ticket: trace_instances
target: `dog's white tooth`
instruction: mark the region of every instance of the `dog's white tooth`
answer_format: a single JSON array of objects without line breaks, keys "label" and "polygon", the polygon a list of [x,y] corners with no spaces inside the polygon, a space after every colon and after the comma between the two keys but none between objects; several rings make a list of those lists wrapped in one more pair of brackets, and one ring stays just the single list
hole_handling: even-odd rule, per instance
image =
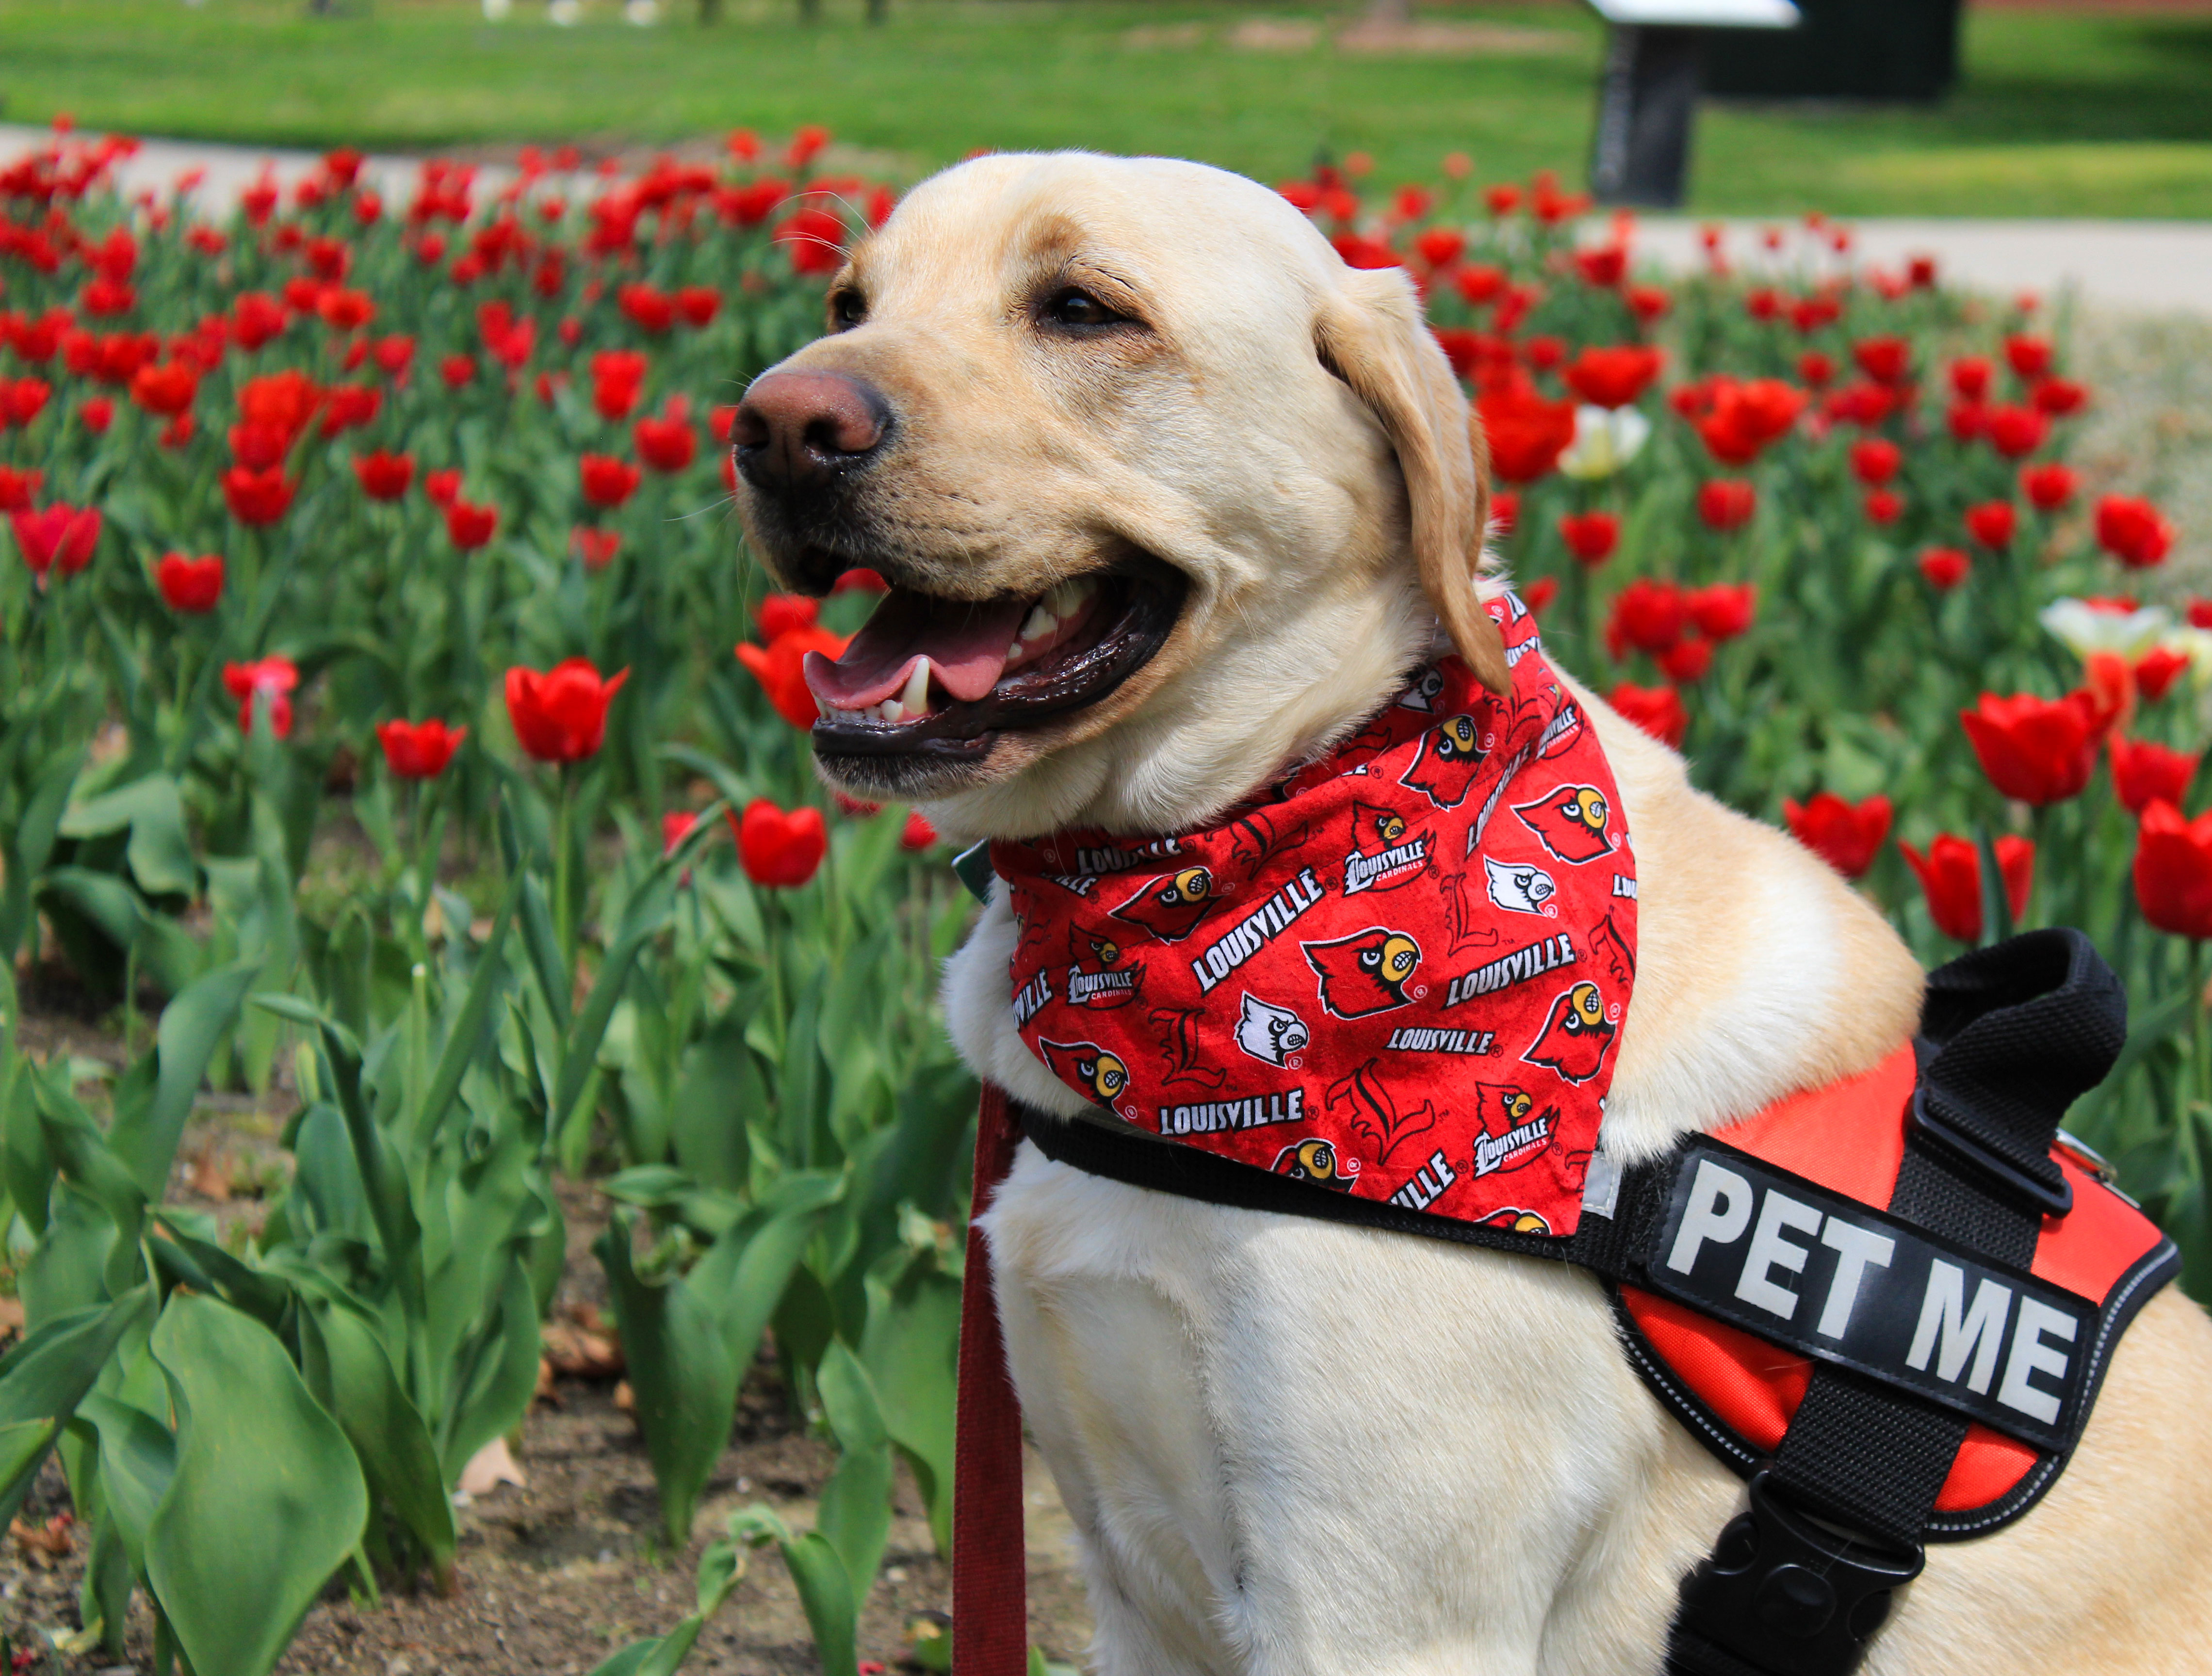
[{"label": "dog's white tooth", "polygon": [[821,718],[826,719],[833,714],[833,707],[825,700],[817,696],[816,700],[818,714]]},{"label": "dog's white tooth", "polygon": [[1033,641],[1047,636],[1057,624],[1057,616],[1050,608],[1051,595],[1048,594],[1033,609],[1022,625],[1018,638],[1023,641]]},{"label": "dog's white tooth", "polygon": [[903,707],[900,701],[895,699],[884,701],[878,707],[878,714],[880,720],[890,723],[896,723],[903,720]]},{"label": "dog's white tooth", "polygon": [[1019,656],[1024,642],[1019,637],[1010,643],[1006,654],[1007,662],[1012,662]]},{"label": "dog's white tooth", "polygon": [[931,671],[930,660],[925,656],[917,659],[901,696],[900,703],[906,713],[919,715],[926,712],[928,705],[928,686]]}]

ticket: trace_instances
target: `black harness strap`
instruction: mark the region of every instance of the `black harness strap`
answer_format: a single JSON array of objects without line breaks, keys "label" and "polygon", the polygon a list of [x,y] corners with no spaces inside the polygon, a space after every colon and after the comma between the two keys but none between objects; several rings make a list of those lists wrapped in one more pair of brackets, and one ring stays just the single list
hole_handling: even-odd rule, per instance
[{"label": "black harness strap", "polygon": [[[1886,1618],[1892,1589],[1920,1572],[1924,1531],[1968,1428],[1965,1417],[1848,1369],[1819,1363],[1771,1466],[1754,1477],[1751,1509],[1729,1526],[1712,1555],[1685,1579],[1668,1659],[1672,1676],[1847,1676]],[[1897,1216],[2019,1270],[2033,1264],[2044,1218],[2071,1210],[2071,1190],[2049,1153],[2067,1108],[2108,1072],[2125,1038],[2125,999],[2117,980],[2079,932],[2051,929],[1968,954],[1931,975],[1917,1049],[1921,1063],[1904,1157],[1888,1209]],[[1841,1540],[1804,1519],[1805,1512],[1863,1534],[1857,1542]]]},{"label": "black harness strap", "polygon": [[[1931,1514],[1970,1424],[1963,1414],[1844,1366],[1821,1361],[1773,1459],[1752,1474],[1747,1509],[1728,1525],[1713,1552],[1686,1577],[1666,1658],[1669,1676],[1850,1676],[1887,1612],[1893,1590],[1918,1574]],[[2031,1267],[2044,1220],[2071,1209],[2070,1187],[2050,1152],[2066,1108],[2106,1075],[2125,1037],[2125,995],[2084,936],[2047,929],[1966,955],[1929,976],[1911,1119],[1889,1213],[1942,1239],[2019,1272]],[[1231,1206],[1302,1216],[1574,1263],[1615,1284],[1650,1284],[1651,1260],[1691,1139],[1669,1156],[1618,1171],[1599,1153],[1578,1230],[1565,1241],[1445,1218],[1327,1188],[1153,1135],[1100,1114],[1059,1120],[1014,1102],[1012,1110],[1027,1138],[1050,1158],[1126,1184]]]}]

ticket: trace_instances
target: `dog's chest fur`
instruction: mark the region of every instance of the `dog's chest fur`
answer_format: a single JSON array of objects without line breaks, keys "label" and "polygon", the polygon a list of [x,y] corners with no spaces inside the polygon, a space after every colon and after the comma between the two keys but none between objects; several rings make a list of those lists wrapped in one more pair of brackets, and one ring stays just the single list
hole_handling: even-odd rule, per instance
[{"label": "dog's chest fur", "polygon": [[[1598,1283],[1564,1266],[1146,1193],[1054,1164],[1025,1146],[987,1223],[997,1294],[1025,1418],[1081,1532],[1105,1676],[1164,1676],[1165,1673],[1409,1671],[1455,1644],[1467,1657],[1437,1667],[1622,1671],[1642,1668],[1661,1642],[1678,1564],[1654,1553],[1642,1491],[1659,1458],[1684,1447],[1621,1356]],[[978,1070],[1039,1108],[1066,1113],[1078,1098],[1042,1069],[1015,1035],[1004,979],[1014,923],[994,906],[947,975],[956,1037]],[[1710,1466],[1711,1515],[1686,1527],[1717,1529],[1734,1485]],[[1658,1588],[1632,1586],[1656,1558]]]}]

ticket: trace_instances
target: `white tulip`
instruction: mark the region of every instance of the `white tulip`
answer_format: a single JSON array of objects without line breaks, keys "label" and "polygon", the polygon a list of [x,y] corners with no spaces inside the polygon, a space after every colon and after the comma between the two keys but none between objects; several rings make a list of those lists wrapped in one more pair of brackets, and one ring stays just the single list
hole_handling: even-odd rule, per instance
[{"label": "white tulip", "polygon": [[2166,635],[2172,627],[2172,616],[2161,607],[2149,606],[2130,611],[2103,610],[2079,598],[2063,598],[2045,607],[2039,616],[2045,628],[2084,659],[2094,652],[2115,652],[2133,659]]},{"label": "white tulip", "polygon": [[1616,473],[1638,453],[1651,433],[1650,422],[1635,407],[1608,409],[1588,404],[1577,409],[1575,440],[1559,458],[1559,469],[1569,477],[1586,480],[1600,479]]}]

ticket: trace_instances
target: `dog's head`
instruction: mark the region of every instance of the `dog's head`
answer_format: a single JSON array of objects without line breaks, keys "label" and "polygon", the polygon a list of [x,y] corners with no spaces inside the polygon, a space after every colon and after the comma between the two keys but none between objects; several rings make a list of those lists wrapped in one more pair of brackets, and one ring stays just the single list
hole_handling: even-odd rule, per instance
[{"label": "dog's head", "polygon": [[740,510],[756,550],[783,585],[818,595],[848,568],[872,567],[892,590],[841,659],[809,658],[817,759],[832,783],[858,796],[928,800],[950,831],[1025,837],[1072,824],[1171,831],[1222,808],[1381,702],[1425,651],[1438,622],[1480,677],[1502,690],[1507,679],[1498,635],[1474,594],[1487,497],[1465,401],[1402,270],[1352,270],[1298,210],[1253,181],[1188,162],[1073,155],[986,156],[932,179],[855,249],[830,291],[830,333],[754,381],[735,422]]}]

